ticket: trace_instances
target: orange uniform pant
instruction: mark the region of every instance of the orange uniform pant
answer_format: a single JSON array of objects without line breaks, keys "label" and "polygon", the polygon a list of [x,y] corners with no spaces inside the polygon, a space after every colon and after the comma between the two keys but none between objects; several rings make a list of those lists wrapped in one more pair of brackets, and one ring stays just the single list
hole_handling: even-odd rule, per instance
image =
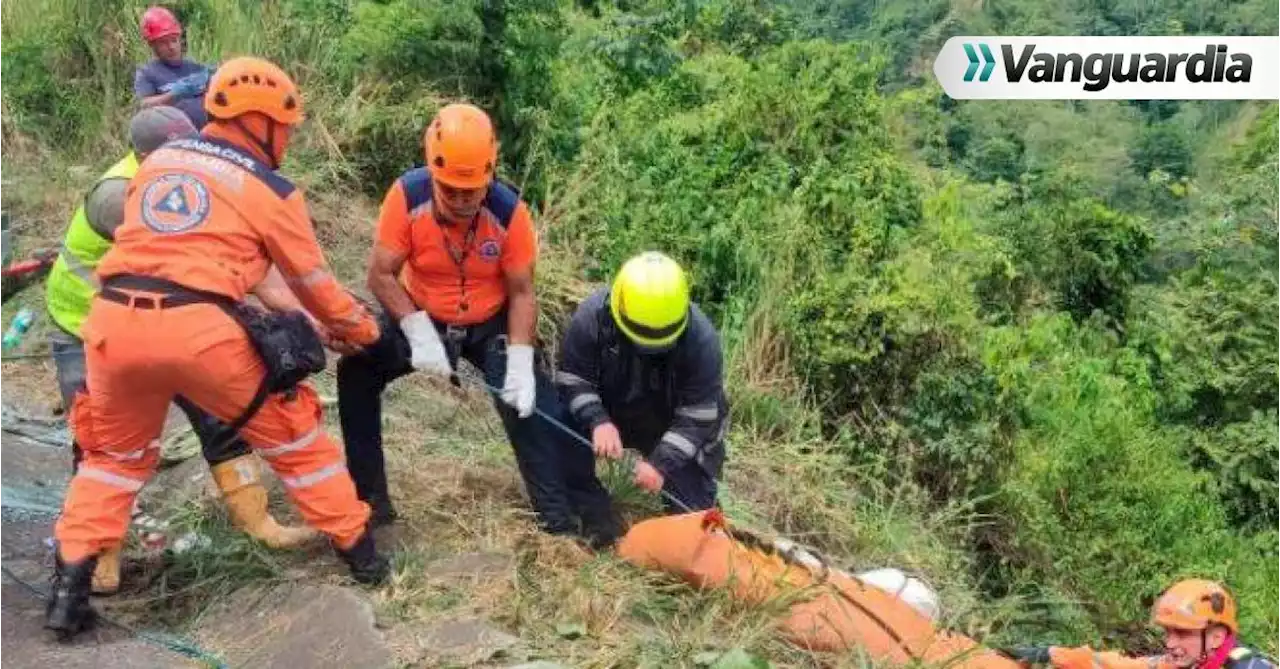
[{"label": "orange uniform pant", "polygon": [[[161,309],[146,309],[96,298],[84,328],[88,392],[79,394],[70,415],[75,435],[85,457],[71,483],[55,533],[63,560],[76,563],[120,542],[125,536],[135,497],[154,472],[159,460],[159,439],[170,400],[179,394],[224,422],[233,422],[251,401],[266,371],[242,328],[215,305],[199,304]],[[339,549],[351,548],[363,535],[370,508],[358,499],[340,447],[322,431],[320,403],[313,389],[303,384],[290,396],[273,393],[239,433],[284,482],[287,492],[308,523],[329,536]]]}]

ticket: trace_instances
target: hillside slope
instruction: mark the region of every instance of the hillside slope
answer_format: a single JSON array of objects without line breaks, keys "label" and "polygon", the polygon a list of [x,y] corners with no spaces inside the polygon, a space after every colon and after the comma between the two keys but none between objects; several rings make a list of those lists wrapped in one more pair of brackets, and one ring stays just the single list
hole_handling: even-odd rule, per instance
[{"label": "hillside slope", "polygon": [[[1274,652],[1277,633],[1277,208],[1276,105],[1248,103],[963,103],[948,99],[920,73],[933,45],[960,33],[1273,33],[1277,17],[1259,3],[960,3],[646,2],[289,0],[273,3],[177,0],[194,56],[210,62],[246,51],[275,58],[300,80],[310,116],[285,170],[309,190],[321,242],[341,279],[360,290],[376,203],[394,176],[420,159],[420,130],[443,99],[469,98],[494,111],[503,134],[504,175],[521,185],[541,227],[541,335],[553,347],[568,311],[629,253],[660,247],[690,266],[697,299],[715,319],[726,341],[734,413],[726,502],[734,517],[807,541],[857,568],[890,564],[922,573],[941,588],[954,624],[978,636],[1013,642],[1106,642],[1141,651],[1152,643],[1142,604],[1174,578],[1196,575],[1223,579],[1240,595],[1246,636]],[[480,608],[525,636],[591,666],[626,657],[687,663],[705,646],[741,645],[782,662],[808,662],[760,634],[763,616],[626,571],[608,559],[541,568],[532,561],[545,550],[518,511],[509,457],[476,391],[462,404],[447,391],[406,378],[388,396],[396,489],[423,502],[411,509],[403,586],[378,596],[404,620]],[[131,67],[146,56],[134,33],[141,2],[110,0],[87,14],[72,0],[20,0],[4,4],[4,207],[21,222],[23,245],[54,244],[85,184],[120,151]],[[413,579],[436,546],[511,553],[519,567],[499,595],[439,590]],[[50,387],[28,362],[4,364],[5,382]],[[591,643],[564,644],[555,626],[586,620]],[[614,487],[633,512],[652,507],[619,478]],[[21,304],[39,307],[38,290],[5,305],[6,319]],[[431,477],[448,471],[464,492]],[[745,621],[726,638],[723,620]]]}]

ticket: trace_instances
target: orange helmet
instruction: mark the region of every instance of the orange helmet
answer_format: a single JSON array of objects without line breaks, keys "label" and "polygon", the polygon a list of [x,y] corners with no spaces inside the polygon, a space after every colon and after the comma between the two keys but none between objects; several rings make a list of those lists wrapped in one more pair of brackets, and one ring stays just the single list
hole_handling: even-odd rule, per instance
[{"label": "orange helmet", "polygon": [[279,123],[287,125],[296,125],[304,119],[301,99],[295,84],[283,70],[266,60],[250,57],[241,57],[230,60],[218,67],[208,87],[204,102],[206,111],[214,118],[227,120],[252,112],[262,113]]},{"label": "orange helmet", "polygon": [[1188,579],[1176,583],[1163,592],[1152,609],[1151,622],[1157,626],[1188,630],[1203,630],[1214,624],[1224,625],[1234,634],[1238,632],[1237,609],[1234,599],[1221,584],[1212,581],[1197,579]]},{"label": "orange helmet", "polygon": [[498,143],[490,117],[482,110],[470,104],[450,104],[441,109],[426,129],[424,140],[427,163],[433,179],[443,184],[457,188],[472,189],[486,187],[495,176],[498,153]]}]

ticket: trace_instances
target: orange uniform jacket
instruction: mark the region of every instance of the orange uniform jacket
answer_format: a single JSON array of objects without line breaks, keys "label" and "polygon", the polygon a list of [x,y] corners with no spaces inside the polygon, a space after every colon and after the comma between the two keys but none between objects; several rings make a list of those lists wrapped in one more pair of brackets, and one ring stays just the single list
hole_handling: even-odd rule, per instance
[{"label": "orange uniform jacket", "polygon": [[192,288],[218,293],[240,301],[261,281],[272,263],[276,263],[303,305],[341,339],[364,346],[375,341],[378,329],[369,314],[335,281],[319,249],[303,194],[292,183],[231,143],[205,137],[169,142],[149,156],[129,185],[124,222],[115,233],[115,244],[97,268],[100,278],[120,274],[138,274],[166,279]]},{"label": "orange uniform jacket", "polygon": [[432,209],[433,188],[429,171],[422,167],[407,172],[398,179],[384,198],[377,228],[377,244],[407,259],[401,273],[401,283],[415,304],[440,322],[458,325],[469,325],[486,321],[500,311],[507,302],[505,274],[526,269],[535,262],[537,253],[536,234],[527,208],[513,188],[498,180],[492,184],[474,223],[474,231],[463,225],[442,226],[435,220]]}]

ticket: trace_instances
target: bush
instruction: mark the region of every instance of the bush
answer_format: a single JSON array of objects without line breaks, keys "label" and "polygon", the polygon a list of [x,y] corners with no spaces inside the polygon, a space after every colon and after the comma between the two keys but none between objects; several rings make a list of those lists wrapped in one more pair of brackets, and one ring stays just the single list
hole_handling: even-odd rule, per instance
[{"label": "bush", "polygon": [[1280,449],[1278,445],[1276,410],[1254,411],[1247,421],[1234,422],[1219,430],[1196,431],[1192,440],[1193,456],[1192,462],[1215,476],[1212,487],[1223,504],[1234,525],[1248,531],[1262,531],[1275,527],[1280,520],[1277,504],[1278,490],[1276,481],[1280,476]]},{"label": "bush", "polygon": [[1021,204],[1012,208],[999,220],[1003,234],[1015,241],[1022,273],[1034,277],[1050,292],[1057,307],[1069,313],[1078,321],[1088,320],[1097,311],[1118,327],[1123,327],[1128,307],[1129,291],[1134,284],[1153,241],[1144,221],[1109,208],[1101,202],[1080,193],[1076,182],[1050,175],[1026,179]]},{"label": "bush", "polygon": [[1144,176],[1154,171],[1158,170],[1177,178],[1191,176],[1193,156],[1189,141],[1184,131],[1172,122],[1160,122],[1147,127],[1139,137],[1137,143],[1130,152],[1134,170]]},{"label": "bush", "polygon": [[[918,204],[903,172],[884,151],[885,139],[875,124],[880,103],[868,85],[875,80],[875,66],[860,62],[858,49],[814,44],[793,44],[765,55],[755,65],[732,56],[710,55],[691,60],[663,81],[606,110],[585,141],[581,160],[593,181],[593,199],[560,226],[561,234],[588,238],[605,267],[612,267],[640,248],[657,245],[692,265],[698,298],[718,316],[730,302],[753,304],[766,267],[802,244],[781,242],[798,234],[812,241],[837,243],[829,252],[812,245],[803,251],[834,257],[863,244],[887,244],[887,231],[918,216]],[[801,209],[812,212],[810,220],[789,217]]]},{"label": "bush", "polygon": [[1025,328],[997,328],[988,336],[983,358],[999,382],[1002,394],[1018,404],[1022,422],[1008,470],[1008,482],[996,505],[1004,535],[997,541],[1006,569],[1032,569],[1040,581],[1055,582],[1087,603],[1103,629],[1123,629],[1128,622],[1144,620],[1143,600],[1177,578],[1194,572],[1225,578],[1245,601],[1245,634],[1257,636],[1274,627],[1274,608],[1269,603],[1276,572],[1276,544],[1258,551],[1263,542],[1229,532],[1225,512],[1212,493],[1212,480],[1179,456],[1177,435],[1155,425],[1153,411],[1157,401],[1150,388],[1111,373],[1113,344],[1104,332],[1078,331],[1063,318],[1037,318]]},{"label": "bush", "polygon": [[50,138],[54,137],[73,138],[81,136],[86,128],[97,124],[101,115],[101,109],[85,103],[86,99],[79,90],[57,77],[56,66],[47,59],[56,51],[49,51],[46,46],[5,37],[3,45],[3,69],[10,74],[5,81],[6,121],[23,132]]},{"label": "bush", "polygon": [[479,2],[439,3],[422,0],[396,0],[392,2],[357,2],[354,12],[354,21],[342,38],[338,56],[338,72],[348,84],[367,79],[404,86],[410,91],[412,87],[430,84],[441,90],[465,96],[474,95],[484,87],[479,77],[483,63],[482,44],[484,33],[478,10]]}]

